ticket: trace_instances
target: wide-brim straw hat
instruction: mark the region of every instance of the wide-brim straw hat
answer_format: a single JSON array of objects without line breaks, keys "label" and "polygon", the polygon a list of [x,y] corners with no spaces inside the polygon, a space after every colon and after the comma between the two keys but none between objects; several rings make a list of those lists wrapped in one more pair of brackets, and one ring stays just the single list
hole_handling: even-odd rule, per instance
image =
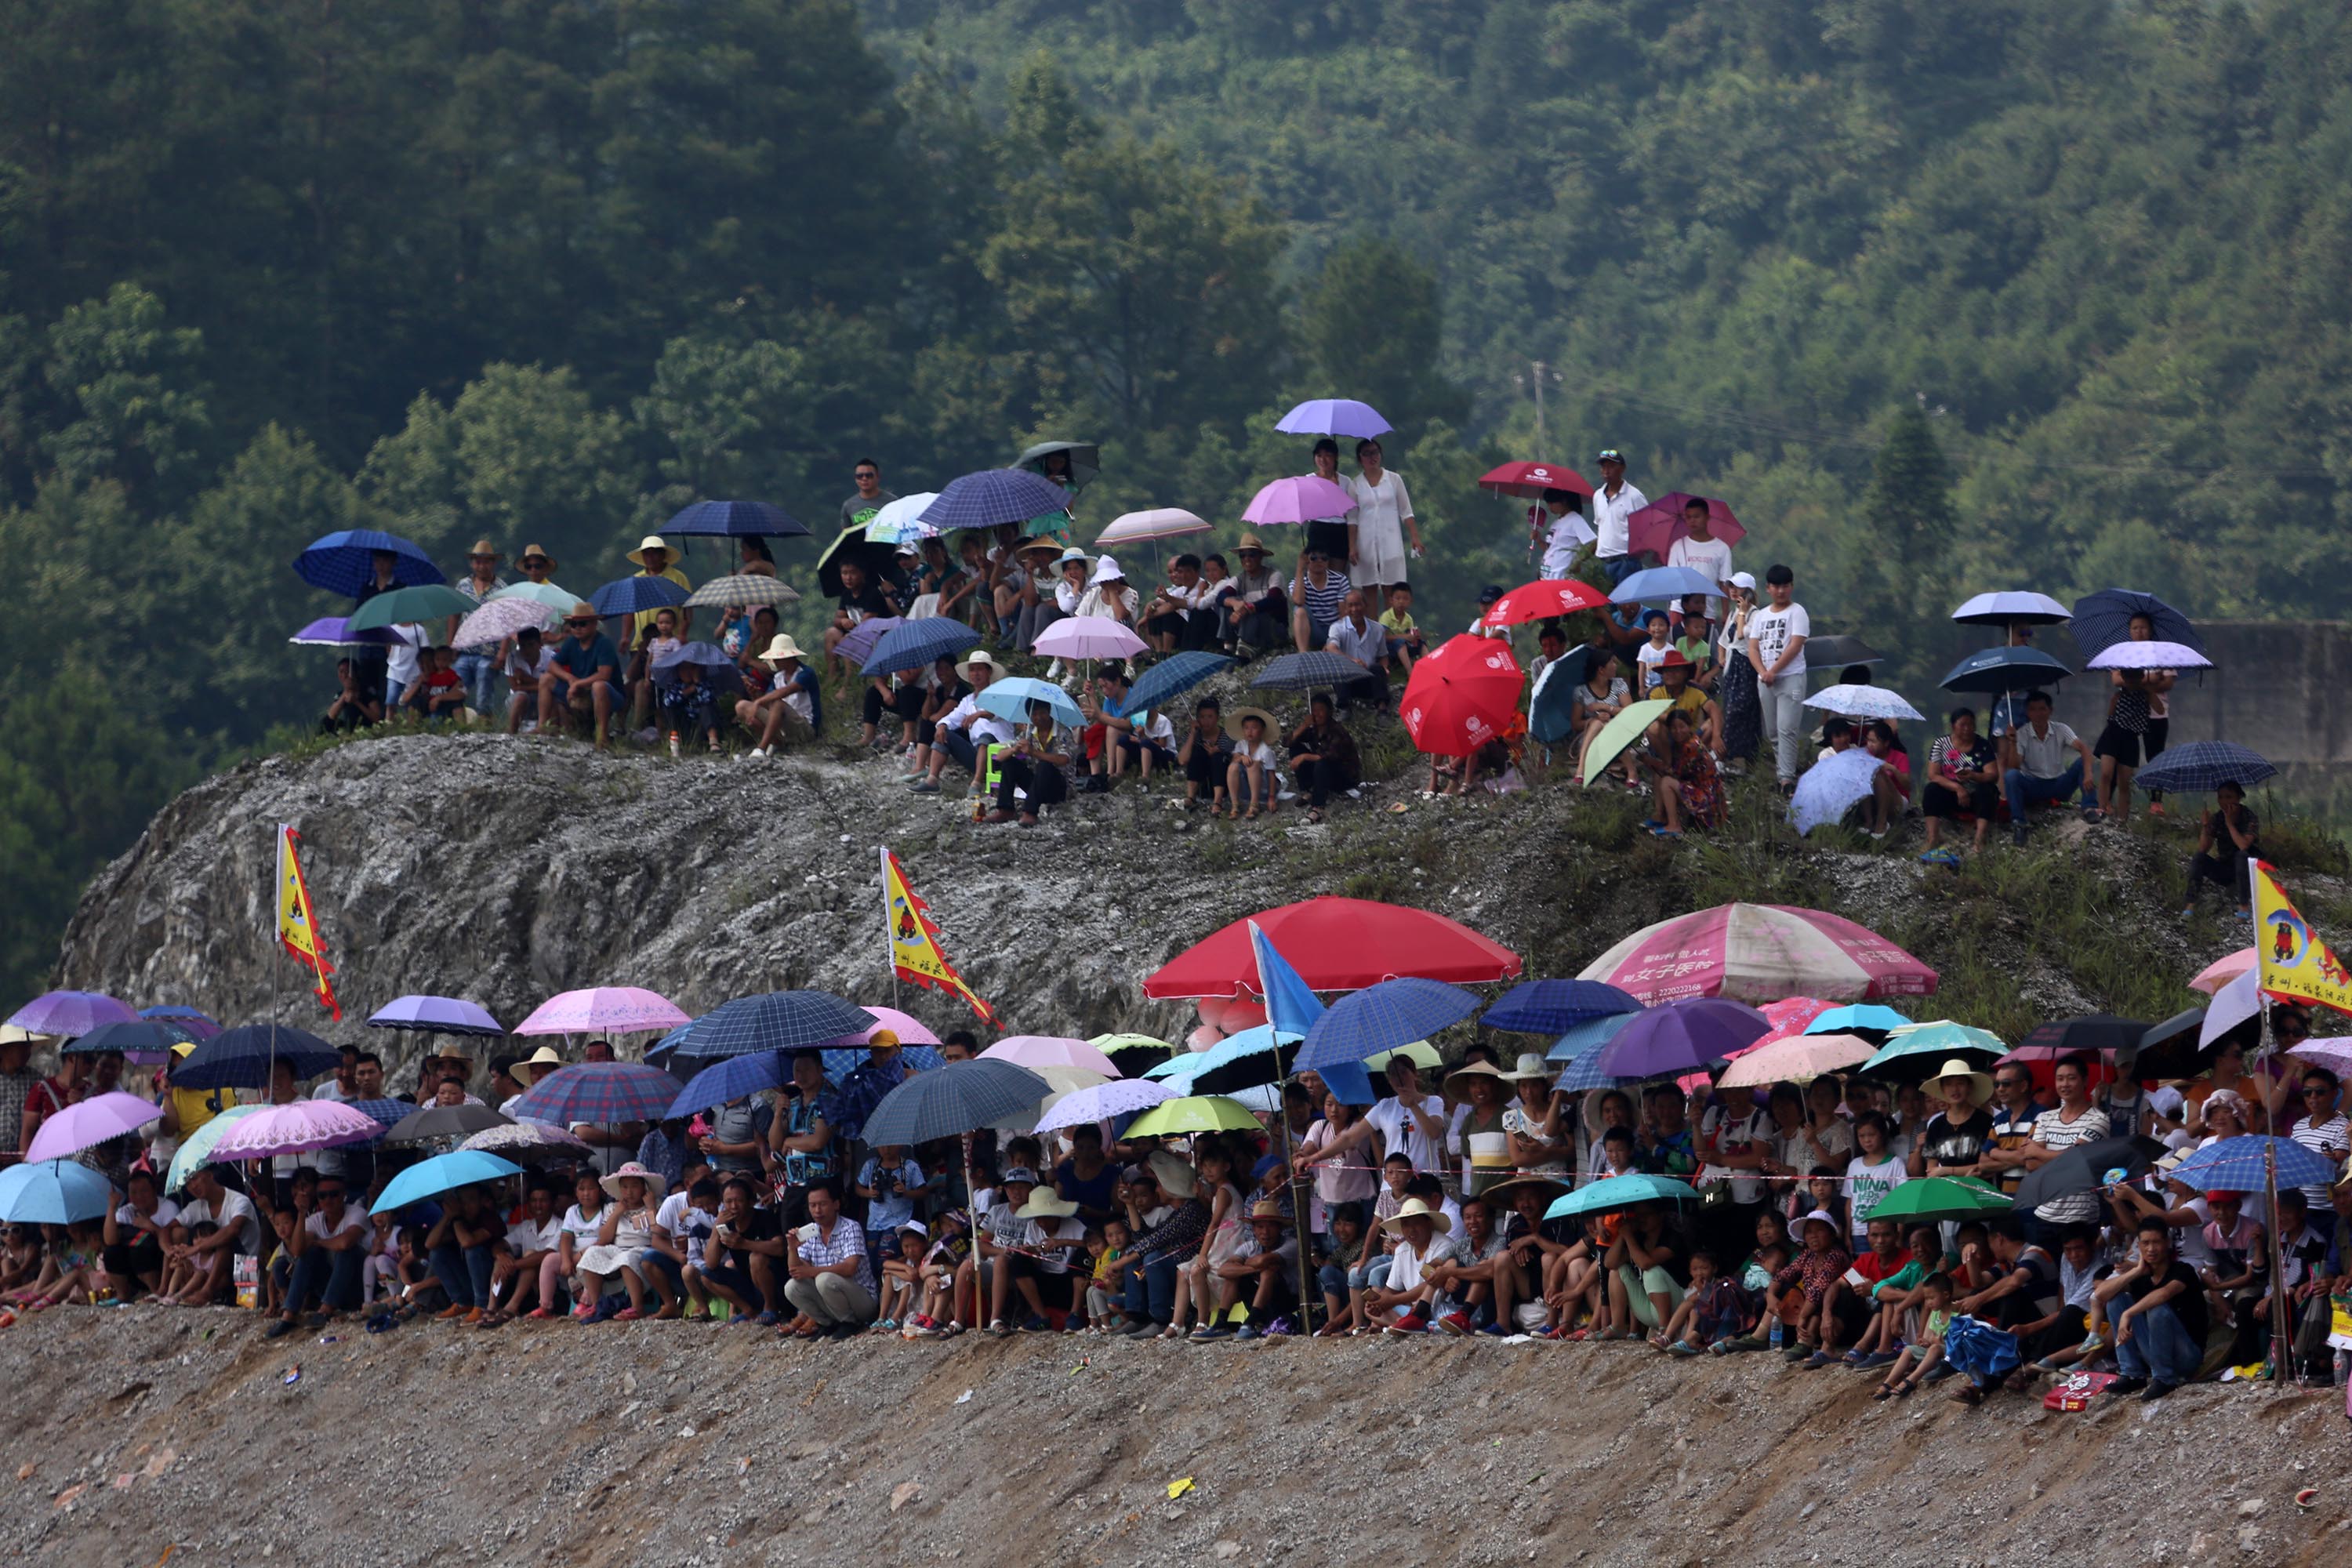
[{"label": "wide-brim straw hat", "polygon": [[800,659],[806,657],[789,635],[778,634],[758,657],[761,662],[774,664],[788,658]]},{"label": "wide-brim straw hat", "polygon": [[645,554],[649,550],[660,550],[673,562],[678,553],[675,548],[668,545],[664,538],[657,534],[650,534],[644,537],[636,550],[628,552],[626,559],[641,567],[646,566]]},{"label": "wide-brim straw hat", "polygon": [[1548,1198],[1563,1195],[1570,1190],[1570,1184],[1563,1179],[1551,1177],[1533,1173],[1526,1173],[1485,1187],[1477,1195],[1483,1200],[1491,1202],[1499,1200],[1507,1205],[1517,1191],[1522,1188],[1535,1188]]},{"label": "wide-brim straw hat", "polygon": [[1382,1228],[1392,1235],[1402,1234],[1402,1225],[1407,1220],[1416,1216],[1432,1220],[1434,1235],[1449,1235],[1452,1228],[1452,1220],[1442,1208],[1433,1208],[1418,1198],[1405,1199],[1396,1215],[1381,1222]]},{"label": "wide-brim straw hat", "polygon": [[1521,1053],[1517,1059],[1514,1070],[1504,1075],[1514,1081],[1540,1080],[1549,1084],[1554,1078],[1554,1073],[1547,1058],[1540,1053]]},{"label": "wide-brim straw hat", "polygon": [[659,1199],[667,1191],[667,1179],[660,1173],[633,1160],[625,1163],[612,1173],[601,1178],[600,1184],[610,1196],[616,1198],[622,1196],[619,1184],[625,1179],[634,1177],[646,1182],[649,1199]]},{"label": "wide-brim straw hat", "polygon": [[468,560],[478,556],[488,556],[498,562],[503,562],[505,558],[486,536],[475,542],[467,552]]},{"label": "wide-brim straw hat", "polygon": [[1236,553],[1246,551],[1253,551],[1262,553],[1269,552],[1267,548],[1260,538],[1254,532],[1244,531],[1235,548]]},{"label": "wide-brim straw hat", "polygon": [[1147,1163],[1157,1184],[1163,1192],[1175,1198],[1191,1198],[1197,1191],[1197,1174],[1191,1165],[1178,1156],[1165,1150],[1155,1150],[1148,1156]]},{"label": "wide-brim straw hat", "polygon": [[1016,1217],[1026,1219],[1066,1218],[1077,1214],[1079,1205],[1074,1201],[1064,1199],[1049,1190],[1035,1189],[1030,1197],[1015,1213]]},{"label": "wide-brim straw hat", "polygon": [[1964,1058],[1952,1058],[1947,1059],[1930,1083],[1938,1086],[1947,1079],[1960,1078],[1969,1080],[1971,1106],[1980,1110],[1990,1101],[1995,1088],[1990,1075],[1976,1069]]},{"label": "wide-brim straw hat", "polygon": [[526,563],[533,560],[541,560],[546,562],[551,572],[556,569],[557,562],[543,547],[536,543],[526,544],[518,560],[520,563]]},{"label": "wide-brim straw hat", "polygon": [[1286,1227],[1291,1226],[1291,1216],[1284,1211],[1279,1203],[1270,1199],[1264,1199],[1252,1205],[1247,1217],[1253,1222],[1262,1219],[1272,1220]]},{"label": "wide-brim straw hat", "polygon": [[1252,706],[1245,706],[1234,709],[1229,721],[1234,731],[1238,733],[1241,723],[1251,716],[1259,720],[1267,734],[1279,734],[1279,727],[1272,715],[1264,709]]},{"label": "wide-brim straw hat", "polygon": [[508,1069],[509,1076],[517,1082],[528,1088],[542,1074],[565,1065],[562,1057],[551,1047],[542,1045],[530,1056],[511,1064]]},{"label": "wide-brim straw hat", "polygon": [[1443,1092],[1446,1098],[1454,1100],[1466,1099],[1467,1080],[1475,1078],[1485,1078],[1506,1083],[1515,1081],[1517,1075],[1505,1072],[1492,1063],[1479,1061],[1465,1064],[1447,1075],[1443,1083]]}]

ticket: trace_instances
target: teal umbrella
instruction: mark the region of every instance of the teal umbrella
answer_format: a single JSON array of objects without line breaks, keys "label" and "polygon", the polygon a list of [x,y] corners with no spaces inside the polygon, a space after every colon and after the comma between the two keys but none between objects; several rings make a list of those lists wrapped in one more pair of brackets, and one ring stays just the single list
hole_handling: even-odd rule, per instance
[{"label": "teal umbrella", "polygon": [[355,609],[347,621],[347,630],[354,632],[373,627],[426,622],[451,616],[463,616],[478,607],[477,603],[453,589],[436,584],[398,588],[373,596]]},{"label": "teal umbrella", "polygon": [[1932,1071],[1953,1054],[1978,1053],[1991,1058],[2005,1055],[2010,1047],[2000,1037],[1983,1029],[1964,1026],[1949,1020],[1937,1020],[1913,1025],[1893,1031],[1880,1048],[1855,1070],[1867,1076],[1906,1058],[1933,1058],[1923,1064],[1909,1064],[1917,1071]]},{"label": "teal umbrella", "polygon": [[165,1184],[166,1192],[182,1190],[189,1176],[199,1167],[209,1163],[212,1147],[238,1120],[268,1108],[259,1105],[233,1105],[215,1115],[183,1140],[169,1166]]},{"label": "teal umbrella", "polygon": [[521,1174],[520,1165],[482,1151],[463,1149],[423,1161],[398,1174],[388,1184],[372,1207],[373,1212],[388,1213],[457,1188]]},{"label": "teal umbrella", "polygon": [[1644,1173],[1632,1173],[1601,1180],[1556,1200],[1543,1216],[1550,1219],[1622,1209],[1642,1203],[1656,1201],[1697,1201],[1700,1195],[1690,1184],[1669,1178]]}]

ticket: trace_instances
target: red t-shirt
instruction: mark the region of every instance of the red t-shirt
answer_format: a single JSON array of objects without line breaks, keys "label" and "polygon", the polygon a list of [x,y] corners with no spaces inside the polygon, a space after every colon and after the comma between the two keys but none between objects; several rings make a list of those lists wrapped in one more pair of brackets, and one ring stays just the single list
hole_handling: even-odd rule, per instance
[{"label": "red t-shirt", "polygon": [[1868,1283],[1874,1286],[1892,1275],[1909,1266],[1913,1259],[1911,1252],[1907,1249],[1899,1252],[1883,1265],[1874,1250],[1864,1252],[1854,1262],[1852,1268]]}]

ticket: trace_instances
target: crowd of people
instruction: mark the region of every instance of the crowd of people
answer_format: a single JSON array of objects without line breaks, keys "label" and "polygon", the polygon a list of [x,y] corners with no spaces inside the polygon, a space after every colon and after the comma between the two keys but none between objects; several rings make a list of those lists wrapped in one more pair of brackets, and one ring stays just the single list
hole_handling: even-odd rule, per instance
[{"label": "crowd of people", "polygon": [[[666,1122],[576,1126],[523,1174],[389,1208],[377,1196],[431,1146],[358,1145],[236,1165],[201,1163],[166,1191],[172,1156],[227,1100],[153,1080],[163,1119],[80,1154],[114,1189],[104,1215],[63,1226],[10,1225],[0,1257],[0,1313],[75,1305],[250,1306],[278,1336],[353,1314],[379,1331],[415,1320],[492,1331],[520,1320],[724,1324],[801,1339],[1061,1332],[1185,1341],[1424,1335],[1627,1343],[1677,1356],[1774,1353],[1793,1369],[1864,1373],[1889,1401],[1949,1378],[1964,1404],[2085,1372],[2109,1394],[2152,1399],[2225,1368],[2261,1366],[2324,1387],[2352,1373],[2342,1326],[2352,1288],[2352,1141],[2336,1074],[2291,1055],[2252,1068],[2232,1041],[2194,1079],[2149,1083],[2096,1052],[1982,1068],[1957,1056],[1922,1079],[1832,1075],[1751,1090],[1662,1082],[1570,1090],[1542,1055],[1506,1052],[1482,1034],[1442,1071],[1397,1052],[1373,1076],[1375,1102],[1352,1104],[1310,1071],[1291,1078],[1256,1127],[1177,1138],[1128,1136],[1124,1119],[1045,1132],[981,1133],[910,1147],[866,1142],[866,1119],[910,1070],[888,1030],[835,1082],[814,1050],[794,1055],[785,1086]],[[20,1039],[0,1046],[0,1148],[23,1149],[47,1116],[128,1077],[120,1058],[66,1053],[43,1075]],[[2321,1155],[2343,1175],[2310,1187],[2210,1191],[2169,1173],[2187,1152],[2273,1131]],[[489,1059],[449,1045],[422,1061],[405,1100],[511,1112],[561,1052]],[[2000,1204],[2070,1152],[2138,1138],[2155,1157]],[[1632,1197],[1581,1214],[1553,1214],[1566,1194],[1642,1173],[1689,1184],[1690,1198]],[[310,1096],[359,1104],[385,1095],[381,1059],[352,1047]],[[1988,1213],[1916,1217],[1905,1189],[1922,1178],[1967,1178]],[[304,1092],[282,1061],[266,1099],[285,1105]],[[2309,1020],[2289,1007],[2276,1020],[2282,1047],[2305,1038]],[[979,1042],[959,1031],[938,1048],[945,1065],[972,1057]]]}]

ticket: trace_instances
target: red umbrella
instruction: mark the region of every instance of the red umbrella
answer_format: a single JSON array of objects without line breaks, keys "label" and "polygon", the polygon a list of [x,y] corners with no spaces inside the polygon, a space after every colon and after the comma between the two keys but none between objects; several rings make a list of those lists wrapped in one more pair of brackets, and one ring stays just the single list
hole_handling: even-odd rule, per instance
[{"label": "red umbrella", "polygon": [[1489,607],[1484,618],[1487,625],[1498,626],[1560,616],[1582,609],[1606,608],[1609,603],[1605,594],[1580,581],[1548,579],[1530,582],[1512,590]]},{"label": "red umbrella", "polygon": [[[1674,542],[1688,533],[1684,509],[1695,497],[1684,492],[1671,492],[1632,514],[1628,520],[1629,548],[1635,552],[1654,552],[1663,560]],[[1732,544],[1744,538],[1745,531],[1727,506],[1719,499],[1706,499],[1712,535]]]},{"label": "red umbrella", "polygon": [[1575,471],[1561,465],[1538,462],[1519,461],[1504,464],[1489,471],[1477,481],[1480,488],[1492,493],[1537,500],[1548,489],[1564,489],[1588,499],[1594,493],[1594,487]]},{"label": "red umbrella", "polygon": [[1400,704],[1400,717],[1419,751],[1440,755],[1465,755],[1506,732],[1517,716],[1526,677],[1507,647],[1496,640],[1462,633],[1415,664]]},{"label": "red umbrella", "polygon": [[1327,895],[1238,920],[1175,957],[1144,982],[1145,994],[1157,999],[1255,995],[1259,973],[1248,930],[1253,921],[1314,991],[1359,991],[1386,979],[1412,976],[1455,984],[1482,984],[1517,976],[1523,969],[1518,955],[1452,920],[1430,911]]}]

